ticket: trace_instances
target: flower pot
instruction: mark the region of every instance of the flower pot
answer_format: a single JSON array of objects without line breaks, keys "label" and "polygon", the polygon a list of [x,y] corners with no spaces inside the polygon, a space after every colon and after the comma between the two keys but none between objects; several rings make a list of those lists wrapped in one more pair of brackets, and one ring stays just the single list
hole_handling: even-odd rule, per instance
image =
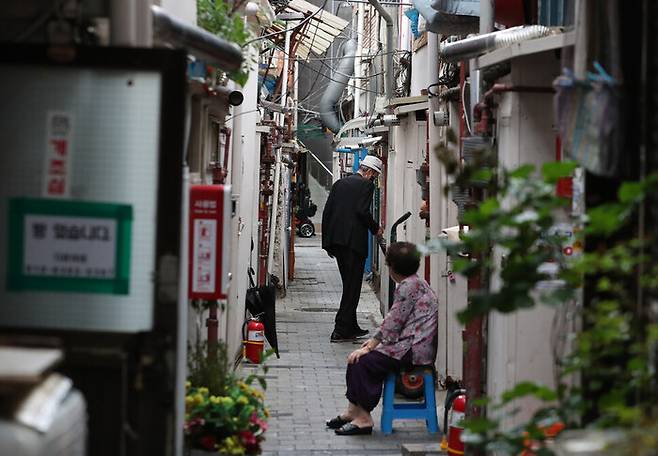
[{"label": "flower pot", "polygon": [[186,453],[185,452],[186,456],[208,456],[211,454],[218,456],[227,456],[223,453],[219,453],[215,451],[206,450],[198,449],[188,449]]}]

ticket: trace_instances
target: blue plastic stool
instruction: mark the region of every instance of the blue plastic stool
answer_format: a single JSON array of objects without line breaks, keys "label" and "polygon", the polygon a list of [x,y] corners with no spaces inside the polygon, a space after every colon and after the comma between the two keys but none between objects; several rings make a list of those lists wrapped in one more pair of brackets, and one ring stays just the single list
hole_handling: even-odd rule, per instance
[{"label": "blue plastic stool", "polygon": [[427,429],[430,433],[434,433],[438,432],[438,427],[433,369],[427,368],[423,372],[424,388],[424,397],[423,402],[403,403],[394,403],[396,377],[398,373],[390,373],[387,377],[384,384],[383,403],[383,409],[381,419],[381,429],[384,434],[391,434],[393,430],[393,420],[398,419],[424,419],[426,423]]}]

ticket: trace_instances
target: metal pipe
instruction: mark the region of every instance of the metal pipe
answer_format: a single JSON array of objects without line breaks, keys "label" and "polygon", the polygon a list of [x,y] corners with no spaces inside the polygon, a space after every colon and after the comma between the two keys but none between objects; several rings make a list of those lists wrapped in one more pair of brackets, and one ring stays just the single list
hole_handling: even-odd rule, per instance
[{"label": "metal pipe", "polygon": [[110,29],[111,33],[110,40],[112,45],[117,46],[134,46],[137,44],[136,17],[136,7],[135,0],[113,0],[110,4]]},{"label": "metal pipe", "polygon": [[[392,224],[390,234],[390,242],[389,246],[396,242],[397,242],[397,227],[411,217],[412,213],[408,211],[400,217]],[[388,303],[388,307],[387,311],[390,310],[393,304],[393,298],[395,290],[395,282],[391,277],[389,271],[389,284]]]},{"label": "metal pipe", "polygon": [[241,49],[235,44],[218,37],[198,27],[191,25],[172,16],[154,4],[151,8],[153,20],[154,35],[159,41],[186,48],[190,53],[216,65],[224,71],[237,71],[241,66],[243,58]]},{"label": "metal pipe", "polygon": [[[185,405],[185,382],[187,375],[186,363],[182,360],[187,360],[188,328],[188,262],[189,250],[188,246],[189,226],[188,220],[189,212],[189,201],[190,181],[189,168],[184,160],[182,184],[180,256],[179,271],[179,282],[177,314],[177,345],[176,352],[177,362],[175,382],[176,386],[175,401],[179,410],[175,415],[176,426],[183,426],[184,422],[183,412]],[[176,432],[174,439],[174,455],[183,455],[184,440],[181,432]]]},{"label": "metal pipe", "polygon": [[495,31],[494,30],[495,6],[495,0],[480,0],[480,8],[479,29],[479,33],[483,34]]},{"label": "metal pipe", "polygon": [[[285,35],[284,45],[283,62],[283,66],[281,78],[282,83],[281,88],[281,98],[280,103],[283,110],[287,105],[288,85],[289,73],[289,58],[290,54],[291,32],[287,31]],[[279,125],[284,126],[285,119],[285,115],[281,114],[279,121]]]},{"label": "metal pipe", "polygon": [[[484,319],[480,316],[466,323],[463,333],[463,360],[464,384],[468,397],[466,415],[469,419],[481,416],[481,409],[476,404],[476,400],[482,396],[485,386],[483,382],[484,376],[484,364],[483,359],[485,342],[483,332]],[[494,27],[494,0],[480,0],[480,24],[479,28],[480,36],[493,36],[493,44],[497,47],[497,35],[493,33]],[[472,114],[471,118],[475,120],[475,112],[481,101],[482,89],[481,73],[479,69],[474,70],[475,63],[472,59],[470,63],[471,85],[471,91],[470,110]],[[467,286],[468,292],[468,300],[470,301],[474,293],[481,292],[484,282],[489,278],[481,276],[484,272],[482,267],[475,276],[469,278]],[[467,454],[476,455],[482,454],[481,450],[468,445],[466,447]],[[484,194],[480,191],[473,190],[474,201],[482,201]],[[518,32],[519,38],[523,36],[523,32]],[[507,42],[504,40],[498,40],[500,42]]]},{"label": "metal pipe", "polygon": [[471,37],[461,40],[442,44],[440,51],[441,57],[448,62],[455,62],[475,57],[486,52],[520,42],[549,35],[551,31],[548,27],[537,25],[531,25],[527,26],[519,26],[500,31],[488,33]]},{"label": "metal pipe", "polygon": [[[358,33],[357,38],[357,49],[354,67],[355,67],[355,77],[360,79],[363,75],[362,70],[362,59],[360,56],[362,55],[364,34],[362,33]],[[360,116],[361,97],[362,92],[361,85],[364,81],[359,81],[355,83],[354,92],[354,107],[353,118],[355,119]],[[364,24],[365,8],[364,4],[359,4],[357,10],[357,30],[360,32],[364,29]]]},{"label": "metal pipe", "polygon": [[447,89],[439,94],[438,97],[441,100],[450,100],[454,101],[453,99],[459,100],[459,99],[461,95],[460,86],[455,86],[457,87],[452,87],[448,89]]},{"label": "metal pipe", "polygon": [[483,99],[487,99],[497,93],[508,92],[540,93],[554,93],[555,89],[552,87],[530,86],[521,86],[506,84],[494,84],[484,95]]},{"label": "metal pipe", "polygon": [[357,49],[357,42],[353,38],[344,43],[342,53],[342,58],[333,74],[331,75],[331,79],[319,103],[320,111],[320,118],[325,126],[335,133],[339,131],[340,127],[340,123],[335,106],[354,71],[354,59]]},{"label": "metal pipe", "polygon": [[[403,6],[412,7],[415,5],[412,3],[399,2],[391,1],[381,1],[379,2],[381,5],[392,6]],[[368,4],[371,2],[367,0],[334,0],[336,1],[343,2],[347,2],[353,4]]]},{"label": "metal pipe", "polygon": [[393,51],[394,47],[393,42],[393,20],[389,14],[379,2],[378,0],[368,0],[370,4],[374,7],[386,23],[386,70],[385,87],[387,99],[390,100],[393,98]]},{"label": "metal pipe", "polygon": [[276,230],[278,215],[278,204],[280,184],[281,164],[281,149],[279,148],[276,153],[276,157],[274,178],[271,211],[269,230],[267,266],[267,272],[268,276],[273,273],[274,257],[274,251],[276,236]]},{"label": "metal pipe", "polygon": [[153,22],[151,14],[151,7],[154,0],[141,0],[136,3],[136,45],[140,47],[153,47]]},{"label": "metal pipe", "polygon": [[233,89],[225,86],[213,86],[211,90],[219,96],[223,98],[232,106],[237,106],[241,105],[244,100],[244,95],[242,91]]}]

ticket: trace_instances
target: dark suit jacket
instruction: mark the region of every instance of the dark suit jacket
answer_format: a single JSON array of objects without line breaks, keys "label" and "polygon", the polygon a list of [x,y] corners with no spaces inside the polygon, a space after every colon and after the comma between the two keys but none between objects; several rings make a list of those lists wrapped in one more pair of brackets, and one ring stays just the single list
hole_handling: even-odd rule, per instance
[{"label": "dark suit jacket", "polygon": [[370,207],[374,190],[374,183],[356,173],[339,180],[333,185],[324,209],[322,219],[322,248],[333,255],[333,248],[337,246],[349,247],[363,257],[367,257],[368,245],[367,230],[370,230],[374,235],[378,231],[379,226],[370,213]]}]

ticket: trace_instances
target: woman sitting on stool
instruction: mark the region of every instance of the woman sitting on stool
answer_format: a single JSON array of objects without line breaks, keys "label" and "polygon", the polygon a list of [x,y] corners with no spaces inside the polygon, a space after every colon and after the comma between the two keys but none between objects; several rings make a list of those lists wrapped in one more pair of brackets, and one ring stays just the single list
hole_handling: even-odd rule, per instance
[{"label": "woman sitting on stool", "polygon": [[396,372],[413,365],[430,365],[434,363],[437,346],[438,301],[435,294],[427,282],[416,275],[420,262],[420,256],[414,244],[406,242],[398,242],[391,245],[386,254],[386,260],[391,278],[399,284],[395,292],[393,304],[377,333],[349,355],[346,375],[348,407],[343,413],[326,422],[327,427],[334,429],[337,435],[349,435],[372,434],[373,420],[370,413],[378,404],[383,388],[383,382],[390,372]]}]

